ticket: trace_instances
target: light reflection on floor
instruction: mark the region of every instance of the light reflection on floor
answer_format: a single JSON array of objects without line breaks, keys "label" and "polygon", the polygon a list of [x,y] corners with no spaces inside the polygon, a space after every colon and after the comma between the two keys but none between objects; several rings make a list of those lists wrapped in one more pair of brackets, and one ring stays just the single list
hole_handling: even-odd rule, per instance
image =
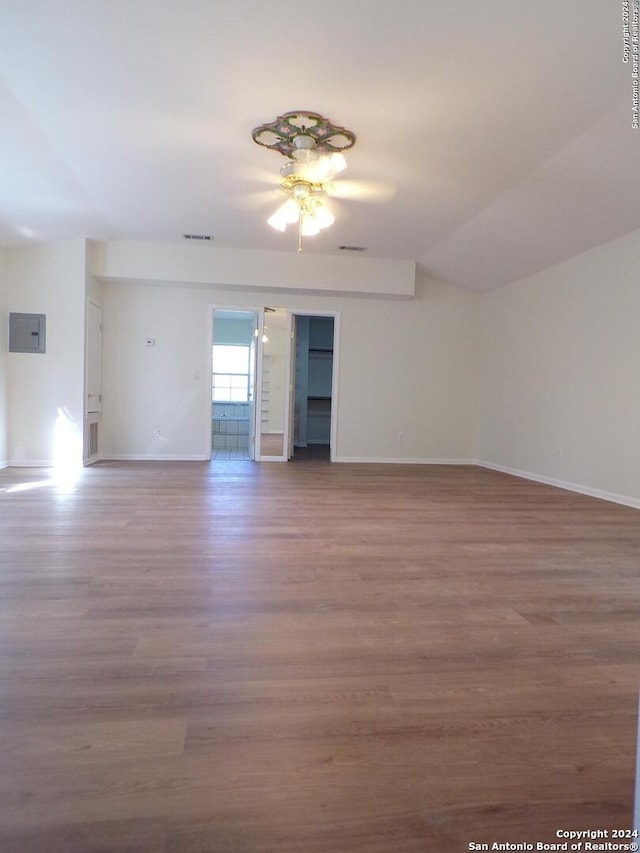
[{"label": "light reflection on floor", "polygon": [[2,470],[0,474],[5,475],[0,482],[0,494],[10,495],[51,487],[60,495],[68,495],[76,492],[79,481],[84,475],[85,469],[74,464],[47,468],[30,468],[22,467],[16,468],[10,466]]},{"label": "light reflection on floor", "polygon": [[25,492],[49,486],[55,487],[59,494],[68,494],[75,491],[79,479],[81,475],[82,469],[66,470],[52,469],[52,475],[47,479],[33,480],[0,487],[0,493],[11,494]]},{"label": "light reflection on floor", "polygon": [[45,480],[35,481],[17,484],[16,485],[0,488],[0,492],[11,493],[23,492],[42,487],[52,485],[54,482],[53,478]]}]

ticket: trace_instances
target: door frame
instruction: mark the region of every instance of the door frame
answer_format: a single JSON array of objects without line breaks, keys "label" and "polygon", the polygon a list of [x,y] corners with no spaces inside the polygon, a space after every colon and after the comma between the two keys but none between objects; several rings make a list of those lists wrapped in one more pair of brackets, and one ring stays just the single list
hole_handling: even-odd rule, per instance
[{"label": "door frame", "polygon": [[[83,435],[82,448],[83,466],[89,466],[100,460],[100,425],[102,417],[102,407],[103,395],[102,390],[104,366],[103,357],[103,316],[104,312],[102,301],[93,295],[89,295],[86,300],[85,309],[84,362],[83,405]],[[92,412],[87,411],[88,407],[89,379],[90,349],[92,338],[90,316],[92,307],[99,310],[100,387],[99,392],[99,405],[97,410]],[[96,429],[94,434],[97,446],[95,453],[91,453],[91,442],[92,426]]]},{"label": "door frame", "polygon": [[341,327],[341,312],[303,309],[286,308],[289,323],[288,350],[286,361],[286,386],[289,392],[285,397],[283,446],[283,456],[261,456],[261,412],[263,353],[262,337],[264,333],[265,315],[264,306],[251,306],[223,303],[209,304],[209,309],[206,313],[207,323],[206,339],[207,343],[206,365],[207,377],[206,431],[205,436],[206,458],[210,461],[212,457],[211,429],[213,409],[211,390],[211,381],[213,370],[214,323],[216,310],[236,311],[256,314],[258,318],[258,338],[256,350],[256,362],[254,400],[254,461],[287,461],[290,457],[290,413],[293,409],[295,389],[295,353],[291,333],[296,316],[321,317],[332,317],[334,321],[332,375],[331,417],[330,426],[330,461],[335,462],[337,458],[338,397]]},{"label": "door frame", "polygon": [[259,415],[261,407],[262,363],[263,348],[262,337],[264,326],[264,307],[242,306],[223,304],[210,304],[207,314],[208,325],[206,338],[207,342],[207,348],[206,367],[208,380],[206,414],[206,442],[207,452],[206,457],[210,462],[212,458],[212,434],[213,404],[211,388],[213,371],[213,349],[214,339],[215,311],[229,311],[257,315],[258,331],[256,353],[256,362],[254,376],[254,404],[253,408],[254,452],[254,461],[260,461],[260,442]]},{"label": "door frame", "polygon": [[[84,402],[84,416],[97,415],[102,414],[102,377],[103,369],[102,356],[103,316],[103,305],[91,295],[86,302],[85,327],[86,331],[85,338],[85,379]],[[90,411],[88,409],[89,375],[90,359],[90,351],[92,342],[90,316],[92,307],[99,312],[100,374],[100,383],[98,405],[97,409]]]},{"label": "door frame", "polygon": [[[310,317],[330,317],[334,318],[333,337],[332,385],[330,432],[330,461],[335,462],[337,458],[338,389],[339,385],[340,333],[340,311],[299,310],[291,309],[291,334],[289,338],[290,345],[293,349],[294,340],[293,331],[295,327],[295,317],[299,316]],[[289,387],[289,407],[292,412],[295,401],[295,351],[293,351],[289,360],[291,381]],[[286,451],[290,459],[293,436]]]}]

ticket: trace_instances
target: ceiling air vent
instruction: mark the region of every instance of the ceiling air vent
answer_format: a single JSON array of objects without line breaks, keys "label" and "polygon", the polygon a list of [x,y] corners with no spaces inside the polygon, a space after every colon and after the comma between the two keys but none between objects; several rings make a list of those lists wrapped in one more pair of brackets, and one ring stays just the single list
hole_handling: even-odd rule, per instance
[{"label": "ceiling air vent", "polygon": [[183,234],[183,239],[188,240],[211,241],[214,239],[212,235],[196,234]]},{"label": "ceiling air vent", "polygon": [[366,247],[346,245],[339,246],[339,251],[356,252],[362,252],[366,251]]}]

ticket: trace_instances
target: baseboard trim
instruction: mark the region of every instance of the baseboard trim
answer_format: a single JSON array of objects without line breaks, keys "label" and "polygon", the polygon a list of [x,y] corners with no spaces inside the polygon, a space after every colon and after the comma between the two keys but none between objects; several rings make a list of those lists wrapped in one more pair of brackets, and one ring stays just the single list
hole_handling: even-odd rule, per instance
[{"label": "baseboard trim", "polygon": [[477,463],[472,459],[427,458],[395,458],[363,457],[336,456],[335,461],[339,463],[389,464],[420,465],[474,465]]},{"label": "baseboard trim", "polygon": [[[476,466],[546,485],[640,510],[640,499],[584,485],[489,462],[483,460],[440,458],[392,458],[336,456],[335,463],[365,464],[441,465],[460,466]],[[117,454],[104,453],[83,464],[88,465],[103,461],[210,461],[209,457],[201,454],[176,455],[170,454]],[[0,469],[9,468],[50,468],[55,466],[51,460],[0,460]],[[261,461],[281,461],[281,457],[263,457]]]},{"label": "baseboard trim", "polygon": [[208,456],[199,454],[120,454],[102,453],[99,461],[194,461],[210,461]]},{"label": "baseboard trim", "polygon": [[99,454],[83,460],[83,467],[90,467],[95,464],[103,460],[102,454]]},{"label": "baseboard trim", "polygon": [[53,460],[10,460],[5,467],[20,468],[24,467],[27,468],[52,468],[56,466]]},{"label": "baseboard trim", "polygon": [[480,467],[496,471],[573,492],[619,504],[640,510],[640,499],[618,494],[555,478],[549,477],[480,460],[475,460],[474,464]]}]

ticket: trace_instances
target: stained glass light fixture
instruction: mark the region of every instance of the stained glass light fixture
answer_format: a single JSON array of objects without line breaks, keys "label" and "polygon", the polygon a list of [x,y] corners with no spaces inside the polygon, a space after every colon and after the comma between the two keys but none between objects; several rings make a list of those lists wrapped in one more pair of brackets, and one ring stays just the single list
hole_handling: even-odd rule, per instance
[{"label": "stained glass light fixture", "polygon": [[317,113],[306,111],[294,111],[281,115],[274,121],[255,128],[252,133],[253,140],[258,144],[282,154],[288,161],[280,168],[280,187],[289,197],[268,220],[268,224],[283,233],[289,225],[298,225],[298,252],[302,252],[302,238],[315,235],[335,222],[333,215],[326,205],[327,186],[336,174],[347,167],[343,152],[355,144],[355,134],[345,128],[333,124],[327,119]]}]

